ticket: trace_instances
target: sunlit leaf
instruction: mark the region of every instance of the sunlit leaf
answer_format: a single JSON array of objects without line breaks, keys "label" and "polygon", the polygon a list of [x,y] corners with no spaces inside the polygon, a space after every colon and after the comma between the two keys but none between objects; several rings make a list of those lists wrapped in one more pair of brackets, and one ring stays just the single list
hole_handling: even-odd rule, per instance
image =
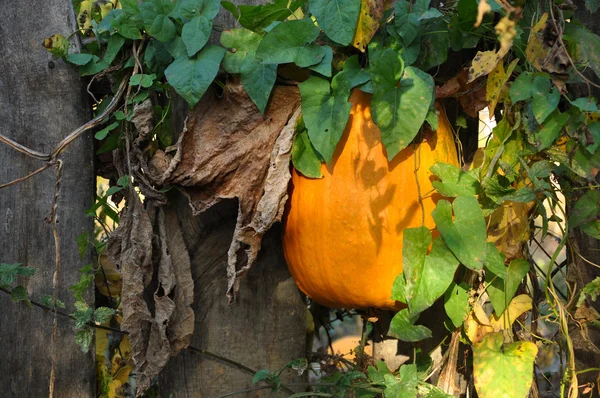
[{"label": "sunlit leaf", "polygon": [[432,183],[434,188],[441,194],[447,197],[466,196],[476,195],[480,189],[480,185],[478,180],[472,173],[464,171],[453,165],[448,164],[446,163],[438,162],[429,168],[433,174],[441,179],[441,181],[433,181]]},{"label": "sunlit leaf", "polygon": [[444,298],[444,306],[446,313],[455,327],[461,327],[469,309],[469,305],[468,304],[470,287],[466,282],[462,282],[459,284],[452,283],[446,292]]},{"label": "sunlit leaf", "polygon": [[533,381],[533,368],[538,349],[534,343],[522,341],[506,344],[502,333],[490,333],[484,337],[482,341],[473,345],[473,361],[475,385],[479,398],[496,398],[500,397],[513,398],[526,397]]},{"label": "sunlit leaf", "polygon": [[395,314],[395,315],[392,319],[390,326],[389,335],[395,337],[400,340],[408,342],[414,342],[423,340],[432,337],[431,330],[424,326],[420,325],[414,325],[415,319],[410,316],[408,309],[404,309]]},{"label": "sunlit leaf", "polygon": [[321,160],[311,143],[306,129],[303,129],[295,135],[292,151],[292,161],[295,168],[306,177],[313,178],[319,178],[323,177],[321,170]]},{"label": "sunlit leaf", "polygon": [[504,311],[509,302],[511,301],[523,279],[529,271],[530,267],[529,263],[523,259],[515,259],[508,265],[506,272],[506,277],[503,279],[489,270],[486,271],[486,283],[490,283],[487,289],[487,291],[493,306],[496,314],[500,316]]}]

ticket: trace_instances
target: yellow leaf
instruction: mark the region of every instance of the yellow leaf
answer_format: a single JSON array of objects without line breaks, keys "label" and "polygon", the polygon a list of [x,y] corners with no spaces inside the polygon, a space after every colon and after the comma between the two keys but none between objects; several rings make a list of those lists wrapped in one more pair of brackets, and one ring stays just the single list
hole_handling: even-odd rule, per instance
[{"label": "yellow leaf", "polygon": [[543,43],[543,31],[546,25],[548,18],[548,14],[544,13],[536,25],[531,30],[526,51],[527,60],[537,69],[541,71],[542,69],[542,63],[546,56],[549,50]]},{"label": "yellow leaf", "polygon": [[531,297],[525,294],[523,294],[513,298],[508,306],[500,317],[493,316],[491,323],[493,327],[494,331],[499,331],[509,329],[519,316],[532,309],[532,301]]},{"label": "yellow leaf", "polygon": [[474,25],[475,28],[479,27],[482,22],[483,18],[485,14],[492,11],[492,10],[491,6],[487,3],[487,0],[480,0],[478,7],[478,13],[476,21]]},{"label": "yellow leaf", "polygon": [[486,98],[488,103],[490,119],[492,118],[498,102],[503,102],[508,94],[508,90],[505,90],[506,85],[513,71],[517,64],[518,59],[514,59],[509,65],[506,71],[504,69],[503,62],[499,62],[496,68],[489,74],[486,86]]},{"label": "yellow leaf", "polygon": [[522,257],[522,246],[529,238],[530,229],[528,223],[522,220],[527,220],[529,212],[532,208],[535,202],[525,203],[506,201],[490,215],[488,233],[488,241],[493,242],[500,252],[505,254],[507,261]]},{"label": "yellow leaf", "polygon": [[358,49],[363,53],[379,27],[379,22],[382,18],[384,7],[384,0],[361,0],[361,8],[354,37],[352,42],[354,47]]},{"label": "yellow leaf", "polygon": [[499,41],[501,46],[498,55],[503,58],[508,52],[512,46],[514,38],[515,38],[517,33],[515,27],[516,25],[514,21],[509,18],[510,17],[504,16],[498,23],[495,27],[495,31],[498,36]]},{"label": "yellow leaf", "polygon": [[494,331],[494,329],[489,319],[480,304],[476,302],[472,307],[472,309],[469,315],[465,321],[464,326],[465,333],[471,342],[475,343],[479,341],[487,334]]},{"label": "yellow leaf", "polygon": [[471,66],[469,69],[469,73],[468,84],[479,78],[487,75],[495,69],[501,59],[495,51],[486,51],[484,52],[478,51],[472,62]]}]

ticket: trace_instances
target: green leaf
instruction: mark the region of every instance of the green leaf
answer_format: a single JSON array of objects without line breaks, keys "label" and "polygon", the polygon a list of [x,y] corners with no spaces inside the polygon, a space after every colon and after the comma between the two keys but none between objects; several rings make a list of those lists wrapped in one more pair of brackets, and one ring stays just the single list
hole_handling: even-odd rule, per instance
[{"label": "green leaf", "polygon": [[544,76],[536,76],[533,81],[532,93],[533,97],[533,101],[532,105],[535,118],[538,123],[542,124],[547,118],[557,107],[560,100],[560,93],[556,87],[551,87],[551,82],[549,78]]},{"label": "green leaf", "polygon": [[432,337],[431,330],[424,326],[420,325],[414,325],[415,319],[411,319],[408,309],[404,309],[396,313],[391,322],[389,331],[389,335],[403,341],[410,342],[414,342],[423,340]]},{"label": "green leaf", "polygon": [[361,0],[309,0],[309,7],[310,11],[315,17],[320,27],[327,36],[332,40],[344,46],[349,45],[353,38],[361,5]]},{"label": "green leaf", "polygon": [[179,5],[179,11],[183,17],[188,19],[192,19],[198,16],[203,16],[208,20],[212,21],[219,11],[220,7],[220,2],[217,0],[180,0]]},{"label": "green leaf", "polygon": [[514,104],[520,101],[526,100],[532,97],[533,83],[533,74],[529,72],[523,72],[518,76],[512,84],[509,92],[511,100]]},{"label": "green leaf", "polygon": [[95,139],[100,140],[101,140],[105,139],[109,132],[113,130],[119,126],[119,122],[113,122],[113,123],[104,128],[100,130],[94,135]]},{"label": "green leaf", "polygon": [[125,38],[119,34],[111,35],[108,41],[106,50],[104,54],[103,60],[107,65],[111,65],[117,55],[125,42]]},{"label": "green leaf", "polygon": [[60,34],[55,34],[50,37],[45,39],[44,40],[43,45],[46,49],[48,51],[52,54],[57,57],[61,57],[62,58],[68,55],[69,42],[67,38]]},{"label": "green leaf", "polygon": [[325,58],[326,52],[324,48],[315,43],[311,43],[302,48],[298,51],[297,55],[294,60],[295,64],[300,67],[306,67],[319,65],[323,60]]},{"label": "green leaf", "polygon": [[567,38],[569,53],[576,63],[585,65],[589,67],[593,70],[597,77],[600,77],[600,37],[584,27],[573,23],[566,24],[563,37]]},{"label": "green leaf", "polygon": [[408,146],[415,137],[424,122],[433,99],[433,91],[434,85],[433,78],[428,74],[416,68],[411,67],[403,68],[403,63],[398,54],[391,49],[387,49],[379,59],[372,60],[370,69],[374,92],[371,103],[373,119],[381,131],[382,141],[386,149],[388,160],[392,160],[400,151]]},{"label": "green leaf", "polygon": [[200,15],[195,17],[190,21],[184,24],[181,35],[182,40],[186,47],[188,57],[193,57],[196,53],[202,49],[209,40],[212,29],[212,20],[208,20],[205,16]]},{"label": "green leaf", "polygon": [[473,344],[473,369],[476,390],[480,398],[515,397],[526,397],[531,387],[533,376],[533,368],[538,349],[534,343],[523,341],[505,344],[503,333],[489,333],[478,343]]},{"label": "green leaf", "polygon": [[99,307],[95,309],[93,317],[95,322],[102,323],[108,322],[109,318],[115,314],[115,310],[111,308],[105,307]]},{"label": "green leaf", "polygon": [[87,353],[92,342],[94,332],[92,328],[85,328],[85,329],[77,331],[75,336],[75,340],[77,344],[81,347],[82,352]]},{"label": "green leaf", "polygon": [[47,307],[54,308],[54,307],[64,309],[65,307],[65,303],[58,299],[56,301],[56,306],[53,297],[49,295],[47,295],[42,297],[41,302],[41,303]]},{"label": "green leaf", "polygon": [[419,14],[410,11],[411,4],[406,0],[395,1],[394,8],[394,12],[395,16],[394,23],[396,30],[396,32],[402,39],[404,46],[408,46],[415,40],[419,33],[420,23]]},{"label": "green leaf", "polygon": [[[453,204],[445,200],[440,200],[432,213],[437,228],[447,245],[458,259],[467,267],[474,270],[481,270],[486,259],[487,243],[486,223],[481,209],[475,197],[469,196],[459,196],[454,200]],[[454,222],[452,218],[452,210],[454,210]]]},{"label": "green leaf", "polygon": [[590,154],[594,154],[600,145],[600,122],[593,122],[587,125],[590,136],[586,136],[586,143],[585,148]]},{"label": "green leaf", "polygon": [[577,304],[579,306],[588,298],[594,302],[600,294],[600,277],[597,277],[582,288]]},{"label": "green leaf", "polygon": [[342,73],[338,73],[334,78],[330,86],[328,80],[313,76],[299,85],[302,102],[303,119],[307,129],[310,140],[314,147],[327,163],[331,162],[334,151],[344,131],[350,113],[351,105],[348,101],[350,93],[350,80]]},{"label": "green leaf", "polygon": [[504,253],[500,253],[496,246],[491,242],[487,242],[487,253],[486,257],[485,268],[493,273],[497,276],[504,280],[507,276],[507,268],[505,264],[505,257]]},{"label": "green leaf", "polygon": [[[144,62],[151,71],[154,71],[161,76],[164,74],[164,69],[166,69],[173,59],[168,50],[165,44],[155,39],[150,39],[149,43],[144,52]],[[181,42],[184,49],[181,53],[185,53],[185,47],[179,37],[179,42]]]},{"label": "green leaf", "polygon": [[295,168],[303,175],[310,178],[322,178],[323,176],[321,169],[321,160],[311,143],[306,129],[303,129],[297,133],[294,139],[292,150],[292,162]]},{"label": "green leaf", "polygon": [[174,38],[176,34],[176,28],[174,22],[169,17],[169,15],[173,10],[176,4],[170,0],[146,0],[139,5],[145,28],[148,34],[154,37],[161,42],[166,42]]},{"label": "green leaf", "polygon": [[540,126],[541,128],[537,131],[531,132],[530,137],[536,147],[538,152],[551,146],[558,137],[563,127],[569,119],[569,113],[561,113],[557,110]]},{"label": "green leaf", "polygon": [[241,73],[241,69],[246,59],[250,58],[254,59],[255,52],[262,38],[261,36],[245,28],[238,28],[225,31],[221,34],[220,41],[224,47],[232,50],[226,51],[223,61],[223,67],[227,73]]},{"label": "green leaf", "polygon": [[87,250],[87,249],[89,242],[89,233],[87,230],[82,233],[78,235],[77,240],[78,249],[80,260],[83,260],[83,258]]},{"label": "green leaf", "polygon": [[280,64],[300,61],[301,64],[306,64],[306,58],[318,57],[311,65],[317,64],[325,55],[324,50],[319,46],[309,46],[317,37],[320,31],[309,18],[301,20],[287,21],[278,25],[264,36],[256,52],[256,56],[264,63]]},{"label": "green leaf", "polygon": [[135,15],[124,13],[121,14],[111,22],[111,27],[120,35],[126,38],[133,40],[141,40],[142,36],[140,31],[141,25],[144,23],[139,15]]},{"label": "green leaf", "polygon": [[343,72],[350,81],[351,88],[353,88],[369,81],[371,77],[369,71],[360,67],[357,55],[353,55],[346,60],[344,64]]},{"label": "green leaf", "polygon": [[13,302],[29,301],[29,295],[27,291],[24,286],[20,285],[16,285],[11,291],[10,297]]},{"label": "green leaf", "polygon": [[277,77],[277,65],[271,64],[260,64],[254,59],[247,59],[242,67],[241,79],[244,89],[258,108],[261,114],[264,114],[271,92]]},{"label": "green leaf", "polygon": [[247,5],[241,5],[237,6],[232,3],[227,1],[223,1],[222,5],[226,10],[230,11],[242,26],[250,30],[257,32],[261,32],[275,21],[282,21],[291,16],[293,12],[304,3],[304,0],[298,1],[293,1],[290,5],[288,0],[276,0],[264,5],[253,6]]},{"label": "green leaf", "polygon": [[479,181],[470,173],[464,171],[453,165],[448,164],[446,163],[438,162],[429,168],[431,172],[443,181],[433,181],[433,187],[441,194],[447,197],[466,196],[472,196],[478,194],[481,187]]},{"label": "green leaf", "polygon": [[170,55],[175,59],[182,57],[187,55],[187,50],[185,45],[181,37],[177,36],[173,40],[166,44],[166,48]]},{"label": "green leaf", "polygon": [[317,64],[308,68],[324,76],[331,77],[332,75],[332,69],[333,51],[330,46],[323,46],[321,47],[325,54],[321,61]]},{"label": "green leaf", "polygon": [[252,382],[252,384],[255,384],[261,381],[271,378],[271,372],[266,369],[262,369],[257,371],[253,377]]},{"label": "green leaf", "polygon": [[469,296],[470,286],[465,282],[461,282],[460,284],[452,283],[445,293],[444,300],[444,306],[446,313],[456,328],[460,327],[465,319],[469,309]]},{"label": "green leaf", "polygon": [[434,242],[431,252],[426,256],[427,250],[431,243],[431,233],[427,227],[404,229],[403,252],[403,271],[406,284],[404,293],[410,313],[414,315],[423,311],[431,306],[448,288],[454,279],[454,275],[459,264],[457,260],[447,247],[442,238],[438,237]]},{"label": "green leaf", "polygon": [[516,259],[511,261],[511,262],[506,270],[506,277],[503,279],[488,269],[486,273],[486,282],[491,282],[487,289],[490,300],[498,317],[502,314],[514,296],[521,282],[529,271],[530,267],[529,263],[523,259]]},{"label": "green leaf", "polygon": [[429,70],[442,64],[448,59],[448,49],[450,46],[450,35],[448,31],[448,25],[444,19],[440,19],[430,23],[428,23],[426,29],[421,31],[421,39],[420,52],[414,66],[416,66],[423,70]]},{"label": "green leaf", "polygon": [[182,96],[188,103],[191,108],[199,101],[214,79],[219,69],[220,63],[224,55],[225,50],[219,46],[210,45],[206,47],[194,58],[182,57],[177,58],[165,71],[165,75],[168,81],[178,94]]},{"label": "green leaf", "polygon": [[88,64],[92,59],[92,54],[86,53],[69,53],[67,56],[67,61],[68,61],[73,64],[81,66]]},{"label": "green leaf", "polygon": [[600,190],[589,190],[576,202],[569,215],[568,224],[570,228],[580,227],[598,219],[600,215]]},{"label": "green leaf", "polygon": [[37,269],[30,267],[23,267],[20,263],[12,264],[6,264],[2,263],[0,266],[0,286],[5,286],[10,285],[15,282],[17,277],[21,276],[26,277],[34,275]]},{"label": "green leaf", "polygon": [[597,100],[596,98],[592,97],[581,97],[571,102],[571,106],[572,105],[576,107],[582,112],[593,112],[598,111]]},{"label": "green leaf", "polygon": [[401,302],[406,304],[408,300],[405,296],[406,288],[406,281],[404,273],[400,273],[395,279],[392,288],[392,292],[391,299]]},{"label": "green leaf", "polygon": [[80,67],[79,71],[81,76],[86,76],[98,74],[109,66],[108,64],[95,55],[92,56],[92,61],[87,63]]},{"label": "green leaf", "polygon": [[93,308],[87,307],[85,309],[81,308],[76,311],[72,314],[74,318],[75,322],[75,327],[78,328],[82,328],[92,320],[92,316],[94,312]]}]

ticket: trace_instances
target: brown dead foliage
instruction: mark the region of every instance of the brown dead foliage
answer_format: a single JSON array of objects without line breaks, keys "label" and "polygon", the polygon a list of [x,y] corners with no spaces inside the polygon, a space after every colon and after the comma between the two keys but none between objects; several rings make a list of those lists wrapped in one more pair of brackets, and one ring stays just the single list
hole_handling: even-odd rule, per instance
[{"label": "brown dead foliage", "polygon": [[469,72],[469,68],[463,68],[456,76],[447,81],[444,85],[436,87],[436,98],[441,98],[456,97],[460,103],[465,113],[469,116],[475,118],[479,118],[479,111],[483,109],[487,106],[486,93],[486,88],[485,79],[480,78],[468,84]]},{"label": "brown dead foliage", "polygon": [[224,199],[238,199],[239,211],[235,232],[228,254],[228,281],[227,294],[232,300],[238,288],[238,278],[250,268],[258,253],[263,235],[275,221],[280,221],[287,196],[287,188],[290,177],[289,167],[295,122],[300,110],[300,97],[296,87],[279,86],[275,88],[264,116],[263,117],[239,84],[232,84],[225,87],[222,98],[210,97],[200,102],[189,115],[186,124],[186,134],[181,143],[182,158],[168,179],[168,183],[184,187],[194,214],[199,214]]}]

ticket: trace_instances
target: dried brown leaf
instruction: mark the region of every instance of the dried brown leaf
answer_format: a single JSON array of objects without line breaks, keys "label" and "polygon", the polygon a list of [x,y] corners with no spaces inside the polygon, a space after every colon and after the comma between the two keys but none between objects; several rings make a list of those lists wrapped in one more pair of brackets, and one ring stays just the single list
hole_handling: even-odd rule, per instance
[{"label": "dried brown leaf", "polygon": [[224,199],[238,199],[239,211],[235,232],[228,254],[228,296],[233,299],[238,287],[238,277],[247,271],[256,258],[264,234],[274,222],[280,220],[287,197],[287,187],[290,177],[289,166],[294,124],[299,114],[300,97],[297,88],[287,86],[275,87],[268,107],[263,118],[239,84],[231,84],[225,87],[222,98],[207,96],[191,111],[186,124],[188,132],[182,143],[182,159],[167,181],[185,187],[194,214],[198,214]]}]

